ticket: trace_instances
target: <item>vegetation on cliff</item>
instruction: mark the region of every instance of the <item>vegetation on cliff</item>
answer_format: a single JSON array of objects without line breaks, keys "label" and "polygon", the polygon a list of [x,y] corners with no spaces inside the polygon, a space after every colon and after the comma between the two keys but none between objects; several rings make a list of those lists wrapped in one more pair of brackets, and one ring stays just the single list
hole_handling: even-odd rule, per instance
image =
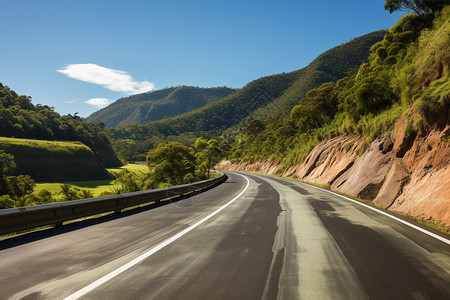
[{"label": "vegetation on cliff", "polygon": [[239,161],[273,160],[282,162],[285,166],[297,164],[302,161],[315,145],[325,138],[339,135],[356,134],[366,138],[367,144],[383,133],[390,132],[397,121],[401,118],[408,118],[407,133],[412,141],[419,132],[425,132],[433,127],[444,128],[449,121],[450,89],[449,75],[450,55],[450,7],[446,6],[443,10],[435,13],[413,14],[406,15],[386,33],[383,40],[372,46],[368,62],[363,64],[350,75],[335,82],[326,83],[310,91],[292,110],[289,116],[280,121],[266,123],[256,132],[248,128],[235,133],[231,140],[232,148],[229,156],[232,160]]}]

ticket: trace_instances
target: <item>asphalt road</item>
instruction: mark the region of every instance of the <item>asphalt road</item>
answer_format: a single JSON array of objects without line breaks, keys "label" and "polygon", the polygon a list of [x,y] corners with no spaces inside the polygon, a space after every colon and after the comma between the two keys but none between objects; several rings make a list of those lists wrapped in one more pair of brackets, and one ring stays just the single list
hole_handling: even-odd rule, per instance
[{"label": "asphalt road", "polygon": [[450,299],[450,245],[447,239],[443,241],[366,207],[320,189],[291,180],[257,174],[227,172],[229,180],[215,188],[190,198],[152,208],[144,208],[0,240],[0,299],[148,299],[443,299]]}]

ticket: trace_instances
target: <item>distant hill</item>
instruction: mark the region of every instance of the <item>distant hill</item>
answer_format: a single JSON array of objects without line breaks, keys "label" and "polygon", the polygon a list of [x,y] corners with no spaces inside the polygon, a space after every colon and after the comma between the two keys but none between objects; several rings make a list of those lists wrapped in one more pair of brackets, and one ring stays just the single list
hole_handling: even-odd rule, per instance
[{"label": "distant hill", "polygon": [[225,97],[236,91],[236,89],[226,87],[204,88],[188,86],[181,86],[179,87],[173,87],[155,91],[125,97],[118,100],[106,107],[90,115],[86,120],[92,122],[102,122],[108,127],[113,127],[136,123],[142,124],[191,111]]},{"label": "distant hill", "polygon": [[383,39],[385,31],[378,31],[368,34],[336,47],[324,53],[315,59],[311,64],[304,68],[296,71],[263,77],[253,81],[229,96],[187,113],[142,125],[135,124],[110,130],[112,136],[115,140],[115,148],[124,158],[132,160],[136,158],[136,141],[145,142],[145,147],[141,147],[140,152],[146,151],[159,141],[164,140],[168,137],[173,141],[173,136],[178,136],[183,142],[187,138],[194,136],[212,137],[221,135],[226,130],[243,122],[254,116],[258,117],[262,115],[289,115],[290,111],[306,94],[311,89],[319,86],[324,83],[337,80],[347,75],[350,70],[356,68],[368,59],[370,47]]}]

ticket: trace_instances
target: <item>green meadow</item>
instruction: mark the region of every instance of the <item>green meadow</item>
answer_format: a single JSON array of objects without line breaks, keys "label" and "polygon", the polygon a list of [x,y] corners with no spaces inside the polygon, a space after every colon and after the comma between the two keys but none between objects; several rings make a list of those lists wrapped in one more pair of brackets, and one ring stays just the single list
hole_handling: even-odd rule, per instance
[{"label": "green meadow", "polygon": [[[51,182],[47,182],[37,183],[34,190],[34,194],[38,194],[41,190],[47,190],[56,196],[61,190],[61,185],[65,184],[69,184],[73,188],[81,190],[90,190],[94,195],[95,198],[106,192],[111,192],[115,188],[120,188],[121,184],[115,184],[113,180],[89,180],[87,181],[71,181]],[[143,165],[130,164],[117,168],[111,168],[106,170],[113,174],[117,174],[125,170],[127,170],[137,175],[144,175],[148,171],[148,167]]]},{"label": "green meadow", "polygon": [[50,151],[64,153],[68,155],[68,156],[73,155],[80,151],[84,151],[91,152],[91,149],[82,143],[77,141],[70,142],[68,141],[52,141],[46,140],[26,139],[22,138],[0,137],[0,145],[2,149],[7,150],[15,150],[17,153],[21,154],[26,151],[28,155],[33,154],[40,154],[40,152],[45,152]]}]

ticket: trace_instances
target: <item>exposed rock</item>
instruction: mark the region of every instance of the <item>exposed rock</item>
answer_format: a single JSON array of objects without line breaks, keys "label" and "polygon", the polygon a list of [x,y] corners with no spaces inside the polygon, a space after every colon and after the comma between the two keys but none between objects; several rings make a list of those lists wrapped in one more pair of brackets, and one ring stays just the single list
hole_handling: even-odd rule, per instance
[{"label": "exposed rock", "polygon": [[[419,134],[411,141],[411,135],[404,135],[408,120],[404,119],[397,124],[391,135],[392,139],[386,136],[381,136],[371,143],[361,156],[360,152],[365,140],[354,136],[342,136],[323,141],[316,146],[301,164],[287,168],[282,175],[314,183],[329,184],[331,189],[337,191],[371,200],[378,206],[419,218],[438,223],[450,231],[450,143],[443,138],[446,131],[450,129],[448,125],[442,130],[434,130],[426,134]],[[280,171],[280,165],[275,162],[267,162],[259,161],[254,163],[240,163],[222,162],[218,167],[223,169],[236,170],[274,174]]]},{"label": "exposed rock", "polygon": [[450,156],[450,143],[441,141],[445,132],[450,129],[448,125],[443,131],[433,131],[426,136],[416,138],[412,146],[402,159],[402,162],[409,172],[418,172],[424,176],[431,169],[444,167],[449,164]]},{"label": "exposed rock", "polygon": [[390,209],[410,215],[417,218],[428,220],[439,221],[446,225],[450,229],[450,170],[449,166],[450,160],[450,143],[442,141],[442,136],[450,127],[448,125],[443,131],[433,131],[425,137],[416,138],[411,148],[402,159],[402,163],[410,173],[409,179],[409,183],[404,187],[403,191],[390,207]]},{"label": "exposed rock", "polygon": [[411,120],[407,118],[402,118],[395,127],[391,135],[393,142],[393,149],[396,157],[402,158],[405,154],[410,148],[414,141],[416,134],[410,130],[407,130],[408,124]]},{"label": "exposed rock", "polygon": [[392,166],[387,175],[385,181],[373,202],[377,205],[386,208],[390,206],[394,201],[401,193],[404,185],[408,182],[408,173],[405,168],[401,163],[400,159],[396,158],[393,162]]},{"label": "exposed rock", "polygon": [[428,221],[441,222],[441,225],[446,225],[448,231],[450,225],[450,169],[448,166],[437,171],[430,172],[424,176],[418,176],[412,175],[409,184],[404,188],[402,193],[388,209],[399,212]]},{"label": "exposed rock", "polygon": [[332,189],[341,192],[361,197],[363,199],[374,200],[383,184],[387,174],[391,168],[394,158],[392,153],[388,154],[383,153],[384,145],[390,143],[385,140],[391,140],[387,137],[381,137],[371,143],[368,149],[361,157],[357,158],[351,168],[350,168],[339,177],[331,186]]},{"label": "exposed rock", "polygon": [[229,160],[225,160],[216,165],[216,169],[222,170],[241,171],[261,173],[268,174],[276,174],[280,166],[277,162],[259,161],[252,163],[245,162],[237,163],[233,163]]},{"label": "exposed rock", "polygon": [[383,154],[385,154],[389,152],[393,149],[393,143],[391,139],[389,138],[385,138],[383,142],[379,144],[379,150],[382,151]]},{"label": "exposed rock", "polygon": [[216,169],[225,170],[230,170],[232,164],[230,160],[222,160],[220,163],[215,166]]},{"label": "exposed rock", "polygon": [[352,166],[355,159],[358,155],[358,151],[364,141],[355,136],[344,136],[322,142],[313,149],[302,164],[294,166],[288,169],[283,174],[282,176],[298,178],[306,181],[324,184],[332,184],[337,177],[338,177],[350,167]]}]

